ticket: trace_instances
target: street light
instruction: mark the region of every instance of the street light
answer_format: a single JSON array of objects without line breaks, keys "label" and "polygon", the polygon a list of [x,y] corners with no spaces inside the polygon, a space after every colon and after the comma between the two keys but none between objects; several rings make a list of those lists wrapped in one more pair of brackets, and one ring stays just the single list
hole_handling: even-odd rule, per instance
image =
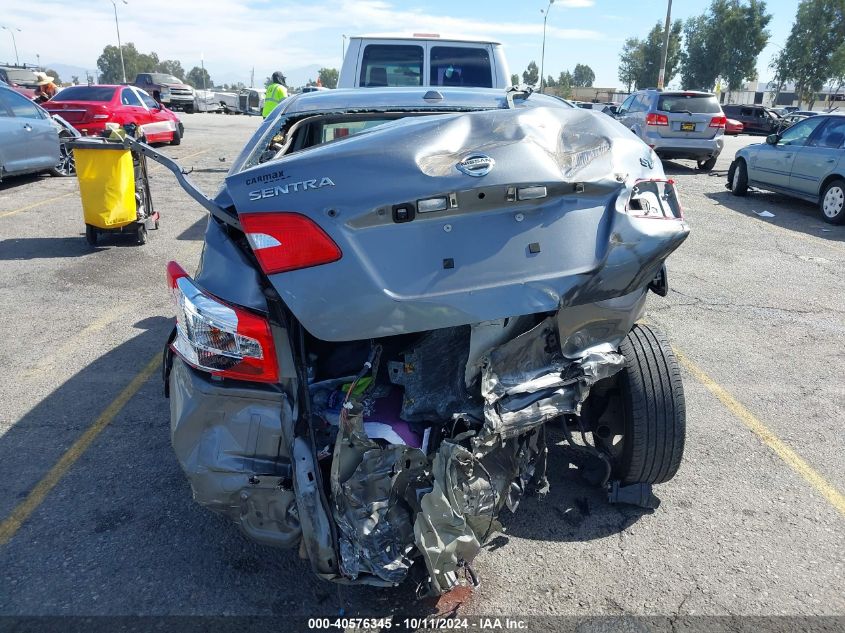
[{"label": "street light", "polygon": [[659,91],[664,88],[665,72],[667,62],[670,32],[672,0],[668,0],[663,47],[657,87]]},{"label": "street light", "polygon": [[555,0],[549,0],[549,3],[546,9],[541,11],[544,15],[542,48],[540,72],[540,92],[543,93],[544,83],[544,60],[545,50],[546,28],[547,20],[550,9]]},{"label": "street light", "polygon": [[15,53],[16,65],[19,65],[19,60],[14,33],[14,31],[22,32],[20,28],[14,28],[3,26],[1,28],[5,30],[9,31],[10,35],[12,39]]},{"label": "street light", "polygon": [[[113,3],[114,11],[118,43],[119,50],[121,63],[123,82],[125,84],[127,83],[124,60],[123,55],[121,42],[120,37],[118,17],[117,9],[116,4],[116,0],[109,0]],[[128,0],[121,0],[124,5],[128,5]]]}]

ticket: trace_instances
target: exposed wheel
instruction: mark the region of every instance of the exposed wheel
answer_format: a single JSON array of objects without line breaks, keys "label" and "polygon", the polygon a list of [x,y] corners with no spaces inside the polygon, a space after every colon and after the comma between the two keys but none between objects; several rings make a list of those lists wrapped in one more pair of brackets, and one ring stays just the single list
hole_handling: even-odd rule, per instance
[{"label": "exposed wheel", "polygon": [[195,113],[195,109],[193,105],[187,105],[185,106],[184,107],[184,112],[191,114]]},{"label": "exposed wheel", "polygon": [[841,224],[845,223],[845,180],[837,179],[829,183],[825,188],[820,198],[819,206],[822,213],[822,218],[827,222],[833,224]]},{"label": "exposed wheel", "polygon": [[181,123],[177,127],[177,128],[174,132],[171,140],[169,145],[176,146],[181,144],[182,135],[183,131],[183,127]]},{"label": "exposed wheel", "polygon": [[75,161],[72,149],[69,148],[66,143],[62,142],[60,144],[60,157],[58,162],[55,167],[50,170],[50,174],[54,176],[61,177],[71,176],[76,173],[75,166]]},{"label": "exposed wheel", "polygon": [[734,196],[745,196],[748,191],[748,177],[747,168],[744,160],[738,159],[735,164],[733,176],[731,180],[731,191]]},{"label": "exposed wheel", "polygon": [[706,172],[710,172],[716,165],[717,157],[712,157],[704,161],[697,161],[697,165],[699,170]]},{"label": "exposed wheel", "polygon": [[140,246],[146,244],[147,240],[147,230],[145,224],[139,224],[137,231],[137,242]]},{"label": "exposed wheel", "polygon": [[96,228],[90,225],[86,225],[86,230],[85,235],[87,243],[94,248],[97,244],[98,237]]},{"label": "exposed wheel", "polygon": [[668,341],[662,333],[647,325],[635,325],[619,348],[626,361],[625,367],[614,377],[596,385],[598,402],[590,402],[587,413],[592,430],[596,446],[609,455],[613,471],[612,476],[626,484],[639,482],[655,484],[669,481],[677,473],[683,455],[686,425],[684,395],[679,366]]}]

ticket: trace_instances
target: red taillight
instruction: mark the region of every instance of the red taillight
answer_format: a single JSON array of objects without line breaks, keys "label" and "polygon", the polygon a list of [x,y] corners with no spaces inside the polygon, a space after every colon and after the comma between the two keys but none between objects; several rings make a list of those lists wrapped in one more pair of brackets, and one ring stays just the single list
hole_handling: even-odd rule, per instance
[{"label": "red taillight", "polygon": [[649,113],[646,118],[647,125],[654,126],[668,126],[669,123],[668,116],[664,114],[654,113]]},{"label": "red taillight", "polygon": [[277,213],[246,213],[239,216],[245,233],[263,271],[267,274],[278,273],[330,263],[339,260],[342,256],[341,250],[329,236],[311,219],[301,214],[288,212]]},{"label": "red taillight", "polygon": [[726,126],[727,118],[724,116],[717,116],[712,118],[709,127],[713,128],[717,128],[724,129]]},{"label": "red taillight", "polygon": [[223,302],[198,287],[184,270],[175,262],[170,261],[167,266],[168,283],[176,303],[177,319],[177,335],[171,347],[181,358],[194,367],[217,376],[250,381],[274,383],[278,382],[279,373],[272,333],[267,319],[235,306]]}]

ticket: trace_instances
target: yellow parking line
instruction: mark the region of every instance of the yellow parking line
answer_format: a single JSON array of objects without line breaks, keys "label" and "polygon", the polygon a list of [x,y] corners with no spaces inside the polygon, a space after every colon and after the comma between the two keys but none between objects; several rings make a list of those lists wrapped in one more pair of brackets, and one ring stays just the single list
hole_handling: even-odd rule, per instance
[{"label": "yellow parking line", "polygon": [[680,364],[707,388],[714,395],[721,401],[723,405],[755,434],[789,466],[820,493],[830,504],[845,516],[845,497],[817,471],[813,468],[788,446],[770,429],[729,393],[683,354],[675,349],[675,354]]},{"label": "yellow parking line", "polygon": [[4,545],[13,537],[23,524],[45,499],[50,492],[99,435],[113,420],[127,403],[140,389],[159,367],[160,358],[157,353],[106,408],[95,421],[73,444],[43,478],[38,483],[27,496],[0,525],[0,546]]},{"label": "yellow parking line", "polygon": [[15,210],[0,213],[0,218],[11,216],[58,200],[68,197],[77,193],[75,190],[55,197],[46,199]]},{"label": "yellow parking line", "polygon": [[[210,149],[204,149],[178,158],[174,158],[174,160],[180,161],[197,156],[201,154],[206,153]],[[158,164],[149,169],[151,172],[159,169],[163,169],[163,166]]]}]

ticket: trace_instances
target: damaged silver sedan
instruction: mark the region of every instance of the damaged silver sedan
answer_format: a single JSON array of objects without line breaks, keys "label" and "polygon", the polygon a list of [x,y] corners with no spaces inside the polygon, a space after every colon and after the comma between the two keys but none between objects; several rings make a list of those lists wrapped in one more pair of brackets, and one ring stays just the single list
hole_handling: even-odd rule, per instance
[{"label": "damaged silver sedan", "polygon": [[470,565],[484,543],[502,528],[497,519],[504,507],[514,511],[522,496],[546,487],[546,423],[560,424],[570,445],[593,459],[592,480],[618,498],[649,497],[650,485],[671,480],[681,463],[685,430],[684,397],[678,366],[664,335],[639,323],[649,290],[666,294],[665,260],[689,235],[674,187],[651,150],[613,119],[531,92],[445,89],[331,91],[291,97],[263,124],[236,161],[214,201],[203,197],[170,165],[191,195],[211,212],[199,269],[193,278],[174,261],[168,265],[168,278],[177,307],[177,324],[165,352],[164,383],[170,399],[173,446],[198,502],[233,519],[248,536],[264,544],[298,549],[319,576],[336,582],[394,586],[412,577],[428,596],[443,593],[473,574]]}]

